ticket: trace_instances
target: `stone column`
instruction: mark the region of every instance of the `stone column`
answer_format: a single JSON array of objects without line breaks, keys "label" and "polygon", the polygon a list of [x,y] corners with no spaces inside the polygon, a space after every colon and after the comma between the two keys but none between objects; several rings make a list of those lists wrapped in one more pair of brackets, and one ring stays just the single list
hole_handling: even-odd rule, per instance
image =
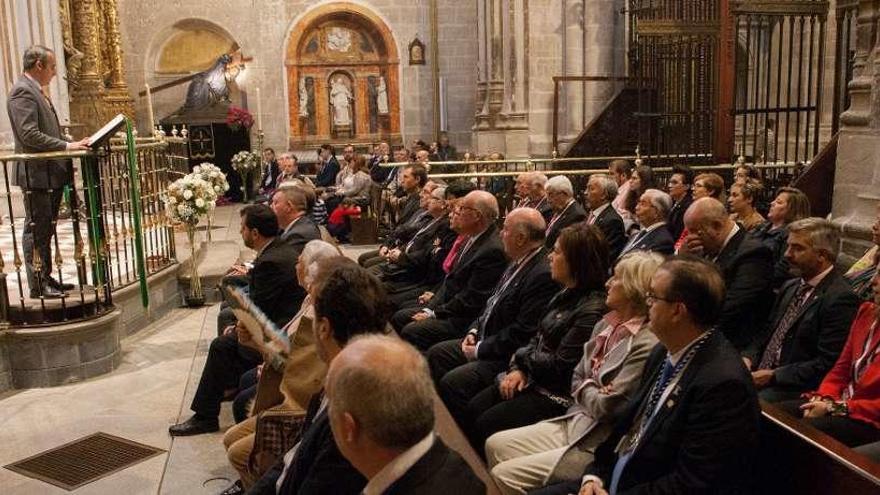
[{"label": "stone column", "polygon": [[78,78],[71,89],[71,99],[70,103],[72,125],[79,126],[75,137],[79,138],[88,134],[87,130],[93,130],[103,125],[107,114],[104,102],[105,91],[101,77],[101,58],[98,40],[99,19],[98,14],[98,0],[75,0],[70,3],[71,9],[71,23],[73,39],[76,48],[82,52],[82,63]]},{"label": "stone column", "polygon": [[832,213],[833,220],[842,227],[844,235],[843,250],[845,255],[860,256],[869,244],[871,227],[876,217],[876,206],[880,198],[880,169],[876,165],[880,159],[880,44],[877,39],[878,32],[877,25],[880,15],[875,0],[860,0],[859,5],[854,64],[854,76],[849,88],[851,103],[849,110],[842,114],[835,177]]},{"label": "stone column", "polygon": [[130,96],[124,75],[123,56],[119,26],[117,0],[99,0],[99,4],[105,41],[107,46],[104,52],[103,63],[107,70],[107,77],[105,81],[107,91],[105,99],[108,112],[112,114],[123,113],[130,118],[134,118],[133,100]]}]

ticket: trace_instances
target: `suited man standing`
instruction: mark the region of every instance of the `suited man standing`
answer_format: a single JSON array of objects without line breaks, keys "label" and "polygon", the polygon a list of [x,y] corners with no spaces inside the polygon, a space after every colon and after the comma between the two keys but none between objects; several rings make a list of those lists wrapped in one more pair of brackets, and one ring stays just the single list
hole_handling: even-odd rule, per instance
[{"label": "suited man standing", "polygon": [[552,249],[559,234],[563,228],[586,219],[586,211],[575,201],[572,184],[567,177],[559,175],[553,177],[548,180],[545,188],[548,201],[552,209],[552,215],[548,221],[545,236],[545,245]]},{"label": "suited man standing", "polygon": [[815,389],[834,364],[842,350],[860,302],[850,285],[834,265],[838,254],[839,236],[837,228],[828,220],[812,217],[790,223],[785,257],[794,271],[800,276],[785,283],[781,288],[767,324],[744,353],[744,360],[763,399],[772,402],[798,398],[801,393]]},{"label": "suited man standing", "polygon": [[423,294],[417,307],[403,309],[395,313],[391,322],[402,338],[421,350],[426,351],[435,344],[452,339],[461,339],[467,332],[471,323],[479,316],[506,266],[507,262],[495,222],[499,214],[497,200],[493,195],[485,191],[472,191],[459,201],[453,210],[449,226],[459,234],[447,257],[450,268],[442,284],[435,294]]},{"label": "suited man standing", "polygon": [[726,293],[721,315],[716,326],[738,350],[742,350],[751,342],[758,330],[764,327],[773,301],[772,278],[767,274],[772,274],[773,260],[771,250],[759,241],[752,238],[729,217],[723,204],[715,198],[705,197],[695,201],[685,214],[685,225],[689,233],[680,249],[681,253],[698,254],[713,262],[720,268],[725,281]]},{"label": "suited man standing", "polygon": [[712,328],[721,312],[725,286],[717,267],[697,258],[678,256],[666,261],[653,276],[648,296],[650,327],[660,343],[649,356],[642,386],[608,439],[597,447],[594,460],[581,480],[559,484],[532,493],[544,495],[575,493],[582,495],[616,493],[751,493],[754,476],[754,459],[759,447],[759,429],[760,409],[752,382],[737,353],[720,332]]},{"label": "suited man standing", "polygon": [[[54,234],[52,223],[56,220],[65,185],[72,184],[72,163],[68,160],[37,160],[17,163],[15,181],[23,189],[25,212],[24,228],[21,241],[31,298],[57,298],[63,295],[62,291],[74,288],[69,284],[63,285],[51,277],[52,266],[51,239]],[[24,72],[13,86],[7,101],[7,109],[14,137],[16,153],[30,153],[84,150],[88,149],[88,138],[75,142],[67,142],[62,137],[61,127],[53,105],[44,89],[56,75],[57,66],[54,52],[45,46],[35,45],[26,49],[23,56]],[[34,272],[34,250],[38,253],[41,263],[40,274]]]},{"label": "suited man standing", "polygon": [[501,234],[505,254],[511,260],[478,318],[470,324],[465,339],[456,338],[434,345],[427,354],[432,374],[440,395],[453,417],[466,432],[470,431],[475,418],[467,417],[467,405],[474,396],[492,383],[498,373],[506,370],[515,351],[529,342],[537,330],[539,321],[546,311],[547,304],[560,287],[552,278],[543,237],[545,222],[537,210],[529,208],[518,208],[507,214]]},{"label": "suited man standing", "polygon": [[447,447],[434,433],[434,399],[433,386],[425,359],[412,347],[399,339],[390,336],[366,335],[355,339],[343,349],[330,366],[327,379],[328,412],[335,442],[344,457],[369,480],[363,492],[367,495],[381,494],[446,495],[450,493],[480,495],[485,494],[485,486],[459,454]]},{"label": "suited man standing", "polygon": [[634,250],[652,251],[665,255],[672,255],[674,241],[666,226],[666,219],[673,202],[669,195],[657,189],[648,189],[640,197],[635,208],[635,214],[641,229],[634,234],[622,251],[620,257]]},{"label": "suited man standing", "polygon": [[606,174],[593,174],[589,178],[585,195],[590,212],[586,223],[597,226],[602,232],[609,246],[609,254],[611,263],[618,258],[626,243],[623,219],[611,202],[618,196],[618,185],[614,178]]}]

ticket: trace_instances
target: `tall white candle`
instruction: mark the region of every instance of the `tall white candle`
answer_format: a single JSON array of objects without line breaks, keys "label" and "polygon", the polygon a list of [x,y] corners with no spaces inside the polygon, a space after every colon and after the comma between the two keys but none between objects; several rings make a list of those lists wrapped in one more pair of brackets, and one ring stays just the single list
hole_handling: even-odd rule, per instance
[{"label": "tall white candle", "polygon": [[260,88],[258,86],[256,89],[257,111],[257,120],[258,130],[263,130],[262,121],[261,98]]},{"label": "tall white candle", "polygon": [[145,88],[147,103],[148,115],[149,127],[149,131],[148,135],[151,136],[155,133],[155,124],[153,108],[150,88],[149,84],[145,84]]}]

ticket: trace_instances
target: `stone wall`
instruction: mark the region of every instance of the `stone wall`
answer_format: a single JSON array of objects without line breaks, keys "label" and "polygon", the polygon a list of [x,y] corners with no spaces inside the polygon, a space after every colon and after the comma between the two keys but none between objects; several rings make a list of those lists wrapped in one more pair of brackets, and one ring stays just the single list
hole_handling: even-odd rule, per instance
[{"label": "stone wall", "polygon": [[[141,91],[146,81],[153,87],[178,77],[156,74],[155,62],[163,43],[174,31],[175,24],[194,19],[213,24],[226,33],[241,46],[244,55],[253,58],[237,81],[241,93],[233,94],[234,101],[256,112],[255,89],[260,87],[266,145],[286,150],[288,139],[288,100],[284,61],[291,30],[304,15],[314,9],[335,9],[334,2],[307,0],[264,0],[257,2],[228,2],[224,0],[204,0],[196,2],[170,1],[157,8],[155,2],[140,0],[119,0],[127,80],[133,91]],[[403,137],[407,142],[417,138],[430,139],[433,125],[431,64],[411,67],[408,63],[408,45],[416,37],[429,45],[430,35],[427,0],[373,0],[351,2],[370,10],[384,21],[393,34],[400,57],[401,126]],[[439,0],[440,75],[448,80],[448,117],[453,144],[461,148],[469,147],[474,91],[473,62],[467,63],[475,51],[474,18],[475,2]],[[186,84],[153,95],[154,111],[157,121],[182,105],[186,90]],[[145,98],[136,98],[135,103],[140,128],[144,130],[147,118]]]}]

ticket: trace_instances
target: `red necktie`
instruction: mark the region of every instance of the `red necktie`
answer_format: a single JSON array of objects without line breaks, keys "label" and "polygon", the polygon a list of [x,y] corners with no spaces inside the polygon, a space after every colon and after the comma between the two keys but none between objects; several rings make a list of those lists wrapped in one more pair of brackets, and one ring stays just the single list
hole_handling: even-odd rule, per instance
[{"label": "red necktie", "polygon": [[448,274],[451,270],[466,239],[465,236],[459,235],[454,242],[449,252],[442,265],[444,272]]}]

